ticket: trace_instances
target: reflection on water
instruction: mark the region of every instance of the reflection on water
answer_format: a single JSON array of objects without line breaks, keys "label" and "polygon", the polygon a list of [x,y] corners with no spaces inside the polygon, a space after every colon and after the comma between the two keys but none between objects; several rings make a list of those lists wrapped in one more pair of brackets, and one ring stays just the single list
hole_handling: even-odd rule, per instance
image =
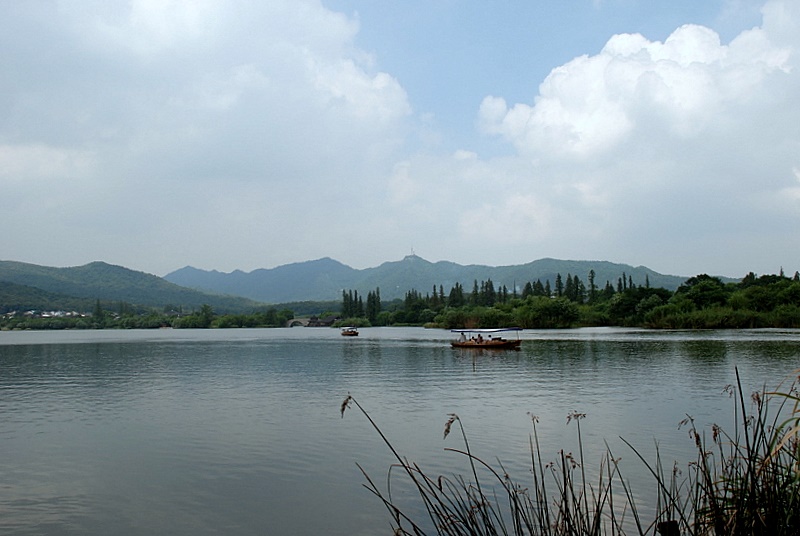
[{"label": "reflection on water", "polygon": [[581,424],[588,460],[599,460],[606,441],[623,460],[627,478],[641,484],[643,501],[651,489],[645,472],[619,440],[619,435],[652,454],[656,439],[663,458],[689,461],[693,456],[691,441],[676,425],[689,413],[702,425],[730,423],[731,401],[721,391],[735,380],[734,367],[738,367],[747,391],[775,385],[800,365],[800,331],[666,332],[609,329],[525,331],[521,350],[478,354],[449,348],[450,333],[413,328],[363,329],[359,338],[342,338],[336,330],[298,328],[270,330],[106,332],[0,332],[0,534],[371,534],[388,532],[388,519],[379,503],[363,488],[356,462],[381,481],[393,459],[365,418],[352,410],[342,420],[338,407],[348,392],[355,395],[401,453],[433,473],[465,473],[464,460],[443,448],[460,447],[458,435],[441,439],[448,413],[460,415],[473,451],[489,461],[499,457],[512,475],[523,483],[528,474],[530,414],[537,415],[543,457],[576,449],[575,426],[566,426],[566,416],[575,410],[588,415]]}]

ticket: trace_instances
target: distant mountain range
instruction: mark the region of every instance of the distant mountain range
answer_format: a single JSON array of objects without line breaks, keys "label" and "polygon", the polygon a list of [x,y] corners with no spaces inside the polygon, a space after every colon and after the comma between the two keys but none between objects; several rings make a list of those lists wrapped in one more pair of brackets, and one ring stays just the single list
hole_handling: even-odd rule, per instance
[{"label": "distant mountain range", "polygon": [[363,296],[379,287],[383,301],[404,297],[412,289],[424,294],[442,286],[446,295],[457,282],[469,293],[475,282],[492,280],[495,288],[521,291],[527,282],[549,282],[554,289],[556,275],[579,277],[587,286],[590,269],[595,271],[595,284],[602,289],[608,280],[615,288],[620,277],[632,278],[633,284],[676,289],[687,277],[660,274],[648,268],[601,261],[575,261],[542,259],[521,265],[496,267],[480,265],[464,265],[443,261],[433,263],[412,254],[399,261],[387,262],[373,268],[355,269],[329,258],[291,264],[248,272],[236,271],[228,273],[186,267],[168,274],[164,278],[97,261],[80,267],[56,268],[11,261],[0,261],[0,312],[24,309],[62,309],[91,310],[97,299],[107,305],[117,302],[143,307],[160,308],[171,306],[192,310],[209,303],[217,313],[246,312],[268,305],[300,306],[304,302],[328,302],[320,306],[341,301],[342,290],[354,290]]},{"label": "distant mountain range", "polygon": [[433,263],[415,255],[409,255],[399,261],[382,263],[378,268],[354,269],[330,258],[326,258],[248,272],[236,271],[229,273],[202,270],[188,266],[168,274],[163,278],[174,284],[207,292],[240,296],[267,303],[283,303],[310,300],[340,300],[343,290],[353,290],[364,296],[379,287],[382,300],[390,300],[404,297],[407,291],[414,289],[424,294],[442,285],[446,295],[457,282],[469,293],[475,283],[491,279],[496,289],[506,286],[512,293],[515,286],[520,292],[527,282],[549,281],[553,287],[558,273],[563,278],[576,275],[587,285],[589,270],[595,271],[595,284],[602,288],[608,280],[616,289],[618,278],[630,276],[636,285],[644,285],[647,280],[651,286],[676,290],[688,277],[661,274],[642,266],[637,267],[603,261],[570,261],[545,258],[521,265],[496,267],[480,265],[464,265],[443,261]]}]

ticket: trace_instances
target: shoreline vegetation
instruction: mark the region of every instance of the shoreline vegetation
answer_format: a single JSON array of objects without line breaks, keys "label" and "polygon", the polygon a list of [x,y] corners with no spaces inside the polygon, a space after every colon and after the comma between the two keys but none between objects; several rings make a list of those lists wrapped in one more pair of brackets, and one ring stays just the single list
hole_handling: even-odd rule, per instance
[{"label": "shoreline vegetation", "polygon": [[353,396],[347,395],[340,408],[342,417],[353,405],[371,424],[395,460],[382,487],[359,465],[365,481],[364,485],[387,509],[395,535],[473,535],[477,534],[570,536],[585,535],[756,535],[785,536],[800,534],[800,398],[797,391],[798,377],[774,391],[754,392],[747,402],[736,370],[737,384],[728,390],[733,403],[734,428],[730,433],[713,424],[710,435],[696,427],[690,415],[683,423],[696,447],[696,459],[664,467],[657,451],[655,460],[646,460],[633,445],[622,439],[652,476],[657,491],[656,505],[637,505],[631,484],[624,478],[622,463],[607,446],[598,467],[590,467],[584,457],[580,423],[587,415],[574,412],[567,417],[567,424],[575,423],[579,453],[559,452],[556,461],[546,462],[540,450],[536,416],[531,416],[530,473],[523,482],[512,479],[499,460],[493,466],[472,452],[463,423],[457,414],[450,414],[444,429],[445,440],[455,425],[461,433],[462,448],[445,448],[466,460],[467,475],[432,475],[402,456],[366,410]]},{"label": "shoreline vegetation", "polygon": [[800,328],[800,273],[788,278],[785,274],[757,276],[752,272],[736,283],[724,283],[720,278],[702,274],[689,278],[674,291],[650,286],[649,281],[637,282],[623,272],[614,286],[609,280],[602,287],[597,285],[592,270],[585,282],[576,275],[556,276],[554,282],[537,280],[509,290],[504,284],[497,289],[491,280],[475,281],[470,292],[457,282],[447,293],[441,284],[424,293],[411,288],[402,300],[381,301],[379,287],[367,293],[366,300],[355,290],[343,290],[341,302],[314,302],[311,310],[299,310],[298,304],[267,306],[251,312],[216,314],[209,304],[185,313],[180,306],[166,305],[160,310],[145,308],[122,302],[104,302],[98,299],[91,313],[38,313],[8,304],[0,304],[0,329],[112,329],[285,327],[299,314],[333,319],[328,326],[421,326],[446,329],[463,328],[492,328],[514,326],[531,329],[613,326],[658,329],[713,329]]}]

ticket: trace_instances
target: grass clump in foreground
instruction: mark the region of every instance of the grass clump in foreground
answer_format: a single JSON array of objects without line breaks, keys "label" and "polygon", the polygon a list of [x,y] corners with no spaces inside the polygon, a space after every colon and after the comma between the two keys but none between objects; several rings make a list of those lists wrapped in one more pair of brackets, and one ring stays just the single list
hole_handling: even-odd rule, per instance
[{"label": "grass clump in foreground", "polygon": [[[432,476],[401,456],[357,399],[348,395],[341,407],[342,416],[352,404],[368,419],[396,460],[389,471],[386,491],[382,491],[362,468],[368,490],[382,502],[390,514],[395,535],[602,535],[795,535],[800,534],[800,400],[795,383],[774,392],[763,391],[752,394],[752,411],[748,411],[737,372],[737,389],[729,389],[734,398],[735,423],[732,435],[713,425],[710,440],[696,428],[691,416],[684,421],[697,448],[697,459],[688,463],[685,478],[677,465],[666,474],[657,453],[652,464],[627,442],[651,473],[658,491],[657,505],[651,505],[651,520],[643,520],[628,482],[623,478],[619,462],[608,447],[591,482],[587,472],[583,453],[580,422],[585,415],[573,412],[567,420],[577,422],[578,456],[561,451],[556,462],[543,463],[534,416],[530,444],[532,480],[523,486],[511,478],[498,460],[497,468],[473,454],[459,416],[451,413],[443,431],[446,439],[454,425],[460,427],[463,449],[445,449],[467,457],[470,476]],[[393,498],[392,484],[397,468],[418,496],[425,515],[419,507],[407,509]]]}]

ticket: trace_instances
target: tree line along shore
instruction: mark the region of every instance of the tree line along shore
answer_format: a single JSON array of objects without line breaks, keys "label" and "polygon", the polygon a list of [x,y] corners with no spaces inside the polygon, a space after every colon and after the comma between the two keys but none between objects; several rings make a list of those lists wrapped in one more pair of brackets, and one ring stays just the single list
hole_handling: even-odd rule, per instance
[{"label": "tree line along shore", "polygon": [[561,328],[599,326],[618,326],[663,329],[793,328],[800,327],[800,273],[788,278],[785,274],[757,276],[752,272],[736,283],[725,283],[720,278],[702,274],[689,278],[674,291],[650,286],[649,281],[638,284],[623,273],[614,285],[607,281],[604,286],[598,286],[591,271],[587,283],[570,274],[563,278],[557,274],[554,284],[538,281],[526,283],[520,292],[502,286],[496,288],[492,281],[475,281],[471,291],[467,291],[459,284],[454,285],[447,294],[441,286],[425,294],[412,290],[407,292],[404,300],[392,303],[377,312],[374,305],[377,290],[368,294],[366,306],[361,306],[361,298],[351,291],[343,293],[342,313],[348,323],[369,322],[361,325],[421,325],[444,328],[483,328],[513,326],[531,329]]}]

